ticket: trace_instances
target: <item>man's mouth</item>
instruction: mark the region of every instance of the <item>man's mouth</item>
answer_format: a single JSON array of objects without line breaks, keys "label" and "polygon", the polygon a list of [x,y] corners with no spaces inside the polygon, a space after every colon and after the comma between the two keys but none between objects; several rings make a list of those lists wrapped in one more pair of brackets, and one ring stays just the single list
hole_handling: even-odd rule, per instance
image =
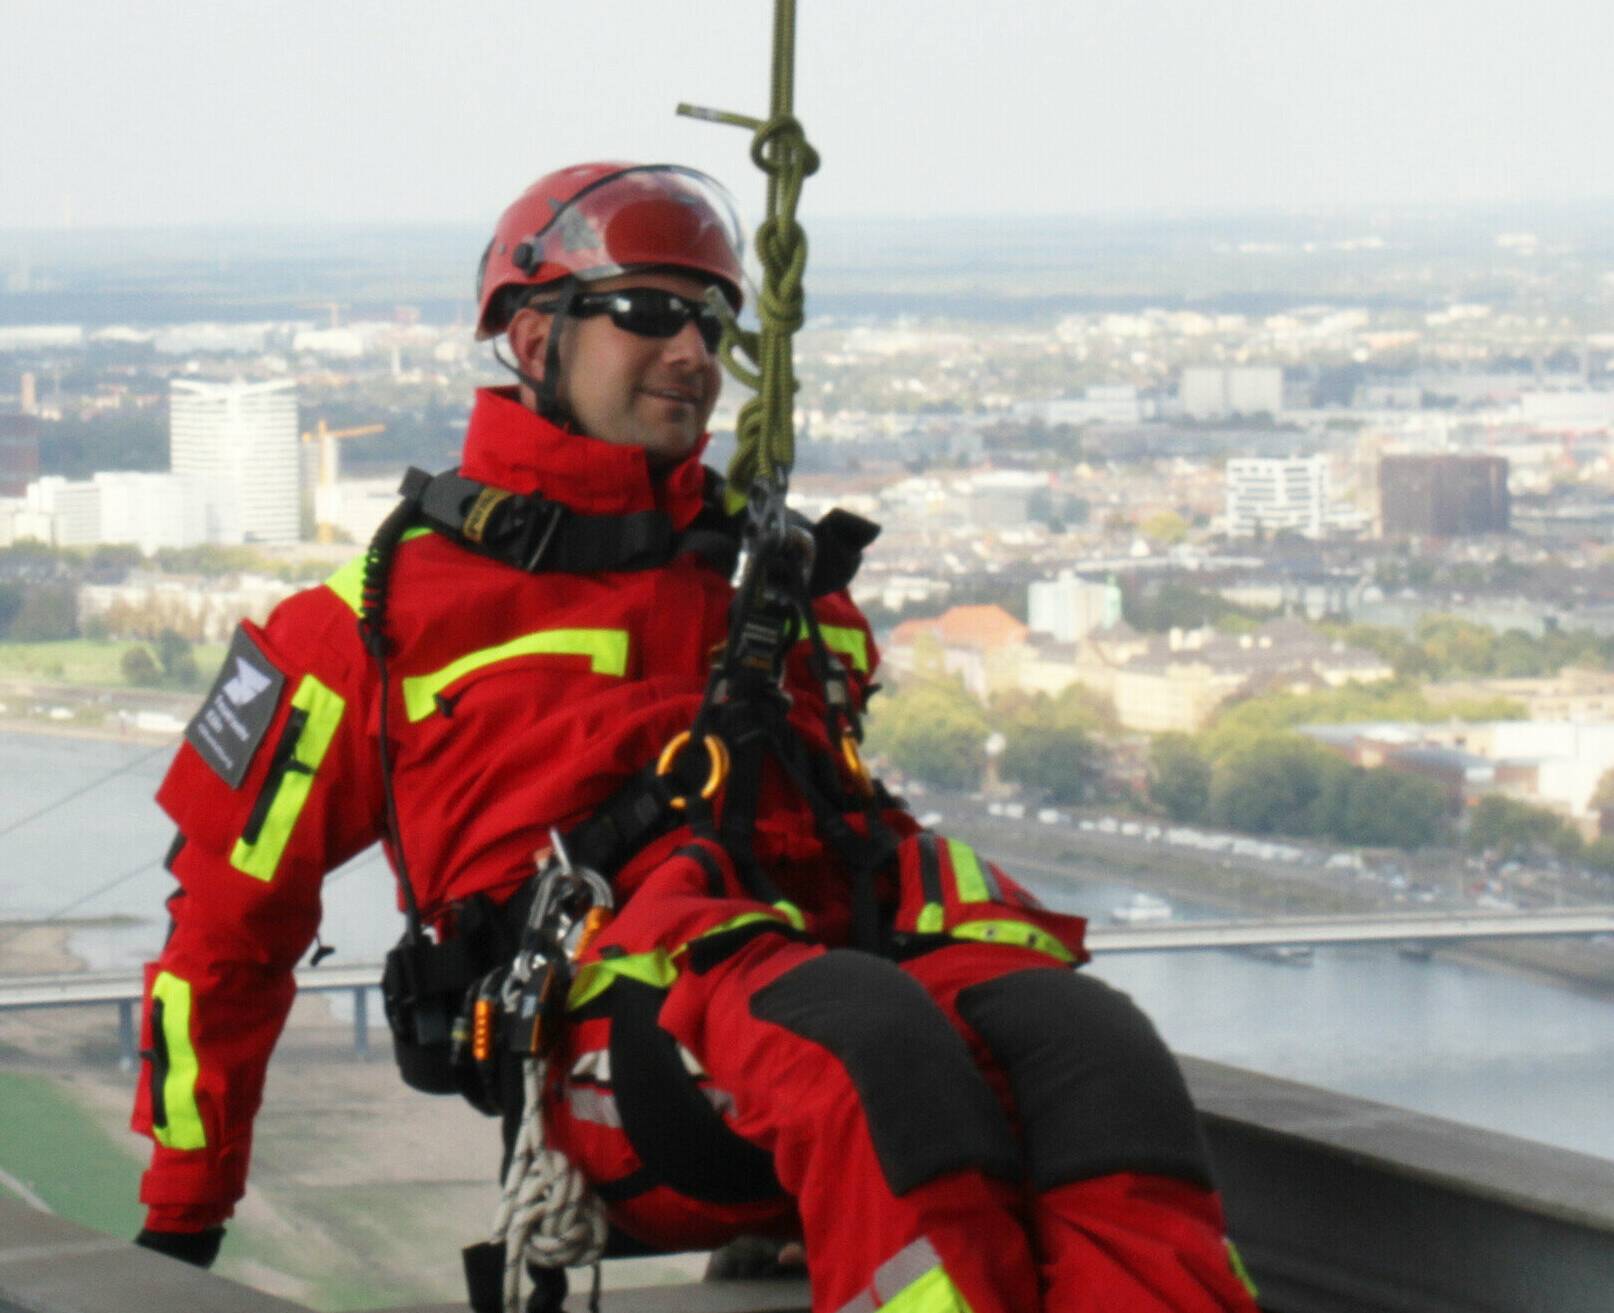
[{"label": "man's mouth", "polygon": [[692,389],[676,387],[653,387],[643,389],[646,395],[676,404],[695,406],[701,405],[702,397],[698,391]]}]

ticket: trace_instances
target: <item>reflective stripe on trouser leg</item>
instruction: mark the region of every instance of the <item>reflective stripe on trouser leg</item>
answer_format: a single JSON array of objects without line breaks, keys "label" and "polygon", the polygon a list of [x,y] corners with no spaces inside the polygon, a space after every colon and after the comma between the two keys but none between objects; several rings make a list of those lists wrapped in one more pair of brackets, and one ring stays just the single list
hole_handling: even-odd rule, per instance
[{"label": "reflective stripe on trouser leg", "polygon": [[838,1313],[873,1313],[881,1308],[895,1313],[971,1313],[970,1305],[946,1272],[934,1247],[927,1239],[921,1237],[897,1253],[876,1271],[870,1288],[842,1307]]}]

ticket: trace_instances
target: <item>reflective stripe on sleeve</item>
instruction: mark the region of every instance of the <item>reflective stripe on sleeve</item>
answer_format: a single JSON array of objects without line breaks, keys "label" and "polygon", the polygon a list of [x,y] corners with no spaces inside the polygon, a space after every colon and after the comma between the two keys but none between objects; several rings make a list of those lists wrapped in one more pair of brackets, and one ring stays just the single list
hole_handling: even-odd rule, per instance
[{"label": "reflective stripe on sleeve", "polygon": [[948,933],[954,938],[983,942],[1008,944],[1033,950],[1052,957],[1063,963],[1075,963],[1077,959],[1058,939],[1034,926],[1016,920],[977,920],[956,925]]},{"label": "reflective stripe on sleeve", "polygon": [[162,1041],[167,1053],[168,1065],[162,1088],[165,1119],[164,1125],[153,1125],[152,1132],[158,1143],[170,1149],[189,1150],[206,1148],[207,1140],[195,1098],[195,1089],[199,1073],[199,1064],[190,1037],[192,991],[190,983],[164,970],[156,975],[152,988],[152,998],[162,1002],[161,1017]]},{"label": "reflective stripe on sleeve", "polygon": [[857,672],[866,674],[869,670],[867,635],[860,628],[828,625],[821,625],[820,630],[827,648],[846,657]]},{"label": "reflective stripe on sleeve", "polygon": [[959,902],[986,902],[992,899],[992,891],[977,855],[971,847],[954,839],[946,839]]},{"label": "reflective stripe on sleeve", "polygon": [[406,678],[402,685],[406,713],[410,722],[422,721],[437,709],[436,695],[464,676],[480,668],[514,658],[535,654],[587,656],[594,673],[621,677],[627,672],[628,632],[620,629],[553,629],[523,635],[506,643],[472,652],[430,674]]},{"label": "reflective stripe on sleeve", "polygon": [[[325,586],[329,588],[357,615],[362,611],[364,575],[368,554],[362,553],[348,561],[325,580]],[[400,544],[431,533],[430,529],[423,526],[417,526],[405,531],[400,540]]]},{"label": "reflective stripe on sleeve", "polygon": [[231,855],[231,866],[261,881],[272,881],[290,836],[311,792],[314,777],[336,733],[346,706],[343,698],[312,675],[304,675],[291,701],[292,707],[307,714],[288,767],[277,781],[266,781],[265,787],[277,790],[259,832],[250,844],[244,838],[237,841]]}]

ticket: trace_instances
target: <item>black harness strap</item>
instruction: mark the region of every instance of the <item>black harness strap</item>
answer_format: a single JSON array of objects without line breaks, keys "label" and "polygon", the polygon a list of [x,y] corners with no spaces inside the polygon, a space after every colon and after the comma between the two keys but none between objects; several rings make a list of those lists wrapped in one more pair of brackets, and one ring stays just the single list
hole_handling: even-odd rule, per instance
[{"label": "black harness strap", "polygon": [[405,479],[420,485],[418,518],[475,553],[510,564],[525,572],[586,573],[641,570],[663,565],[673,558],[676,537],[669,517],[661,511],[642,511],[619,516],[578,515],[560,502],[537,496],[524,496],[468,479],[452,471],[432,476],[413,469]]}]

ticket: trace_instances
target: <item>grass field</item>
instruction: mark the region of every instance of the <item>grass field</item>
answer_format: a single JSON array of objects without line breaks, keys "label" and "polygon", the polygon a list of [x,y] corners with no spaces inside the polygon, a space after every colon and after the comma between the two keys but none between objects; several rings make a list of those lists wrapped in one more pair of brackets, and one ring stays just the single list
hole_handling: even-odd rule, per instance
[{"label": "grass field", "polygon": [[[128,650],[137,646],[151,646],[126,640],[75,639],[59,641],[31,643],[0,643],[0,678],[35,679],[90,686],[129,688],[122,672],[121,661]],[[223,659],[225,648],[222,644],[196,644],[191,651],[205,683]]]},{"label": "grass field", "polygon": [[0,1119],[0,1168],[27,1186],[58,1215],[101,1232],[132,1238],[141,1225],[143,1210],[137,1201],[138,1179],[143,1165],[126,1149],[116,1144],[59,1082],[43,1076],[0,1073],[0,1105],[6,1112]]}]

